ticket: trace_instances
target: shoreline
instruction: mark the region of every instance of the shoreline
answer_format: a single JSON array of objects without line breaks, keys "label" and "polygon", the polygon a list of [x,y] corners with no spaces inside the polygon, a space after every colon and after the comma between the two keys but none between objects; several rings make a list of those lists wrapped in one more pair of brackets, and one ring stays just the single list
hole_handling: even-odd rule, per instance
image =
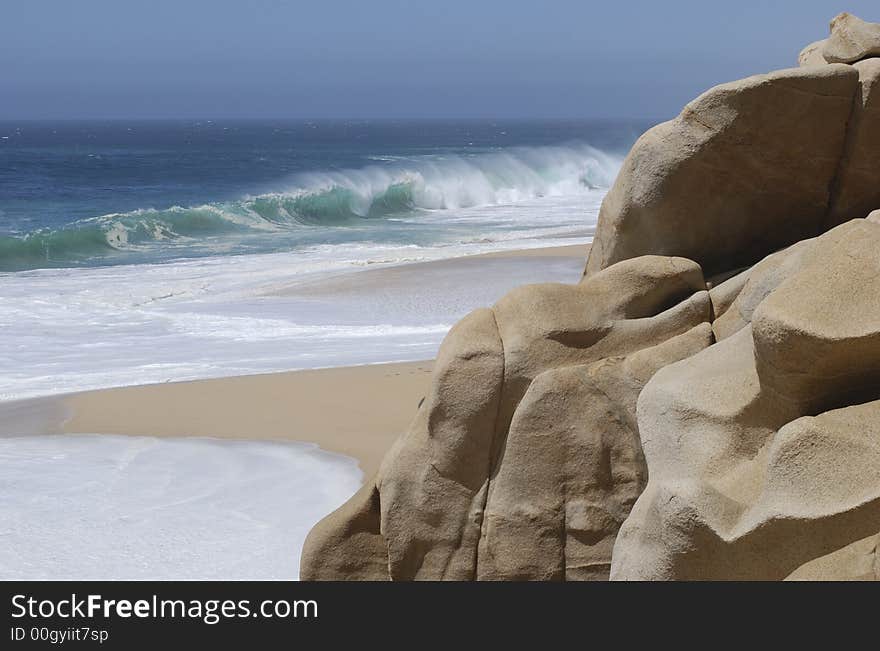
[{"label": "shoreline", "polygon": [[[45,434],[98,434],[167,437],[204,437],[225,439],[308,442],[357,460],[367,479],[372,475],[395,439],[405,431],[429,388],[433,360],[406,362],[387,362],[242,375],[106,388],[44,396],[0,403],[0,436],[29,436]],[[572,245],[497,252],[363,270],[295,285],[281,292],[325,296],[419,283],[427,274],[441,274],[472,267],[470,273],[492,268],[498,259],[537,258],[575,258],[584,261],[590,244]]]},{"label": "shoreline", "polygon": [[326,451],[355,458],[367,479],[376,471],[383,455],[398,436],[404,432],[417,411],[418,405],[429,389],[433,360],[410,362],[382,363],[319,369],[310,369],[100,389],[0,403],[0,437],[85,434],[182,438],[187,437],[238,440],[314,443]]},{"label": "shoreline", "polygon": [[283,287],[267,292],[265,296],[325,296],[357,290],[400,289],[406,286],[411,287],[427,274],[450,273],[482,267],[487,271],[506,262],[519,260],[533,263],[537,259],[557,260],[566,258],[583,260],[585,266],[591,243],[494,251],[457,257],[390,264],[382,266],[371,263],[360,269],[331,274],[320,278],[295,281]]},{"label": "shoreline", "polygon": [[325,450],[356,459],[367,478],[376,471],[385,452],[409,424],[429,387],[433,361],[425,361],[315,369],[107,389],[71,394],[59,399],[67,418],[58,426],[61,434],[107,434],[164,437],[204,437],[222,439],[313,442]]}]

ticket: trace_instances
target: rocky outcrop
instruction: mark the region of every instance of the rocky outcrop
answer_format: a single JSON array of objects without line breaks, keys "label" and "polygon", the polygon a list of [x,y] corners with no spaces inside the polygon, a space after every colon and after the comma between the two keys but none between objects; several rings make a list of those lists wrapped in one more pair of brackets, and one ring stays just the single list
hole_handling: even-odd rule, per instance
[{"label": "rocky outcrop", "polygon": [[716,87],[687,105],[678,118],[650,129],[634,144],[601,208],[597,230],[586,271],[590,274],[622,260],[650,253],[685,257],[697,261],[708,275],[756,262],[773,250],[819,233],[828,212],[831,189],[843,154],[850,112],[859,82],[857,71],[851,66],[840,64],[785,70]]},{"label": "rocky outcrop", "polygon": [[726,292],[729,306],[722,311],[716,310],[712,326],[717,342],[725,339],[750,324],[755,311],[762,301],[786,279],[801,270],[804,266],[815,262],[816,258],[824,255],[824,249],[836,245],[839,238],[844,237],[862,221],[856,221],[852,226],[832,230],[821,236],[822,246],[816,246],[816,238],[804,240],[771,255],[752,267],[712,290],[713,303],[717,304],[719,293]]},{"label": "rocky outcrop", "polygon": [[619,579],[783,579],[807,562],[875,533],[880,523],[880,349],[880,226],[857,219],[811,242],[806,250],[788,256],[788,272],[754,309],[748,325],[698,355],[658,371],[638,399],[638,423],[651,479],[616,539],[611,577]]},{"label": "rocky outcrop", "polygon": [[479,547],[477,574],[478,579],[507,580],[537,579],[594,580],[608,578],[612,548],[618,529],[647,482],[647,471],[641,449],[635,415],[636,398],[644,384],[660,367],[698,352],[713,342],[709,323],[703,323],[661,344],[625,356],[608,358],[588,365],[567,366],[544,372],[532,382],[517,409],[509,429],[502,457],[495,467],[483,520],[483,530]]},{"label": "rocky outcrop", "polygon": [[833,18],[830,23],[830,34],[829,38],[810,43],[798,55],[798,65],[803,66],[826,65],[830,63],[855,63],[873,57],[880,57],[880,23],[869,23],[849,13],[841,13]]},{"label": "rocky outcrop", "polygon": [[[880,579],[880,179],[880,59],[870,57],[863,22],[837,17],[829,40],[808,46],[800,56],[801,67],[719,86],[690,103],[678,118],[649,130],[634,146],[604,204],[585,276],[578,285],[531,285],[513,291],[491,308],[473,312],[450,331],[437,357],[431,389],[407,433],[396,442],[377,474],[350,501],[314,527],[306,542],[300,567],[304,579],[540,579]],[[829,57],[858,62],[828,64]]]},{"label": "rocky outcrop", "polygon": [[868,23],[849,13],[841,13],[831,20],[830,27],[831,34],[824,45],[822,50],[823,58],[830,63],[853,63],[869,57],[880,57],[880,23]]},{"label": "rocky outcrop", "polygon": [[[356,497],[312,529],[305,545],[301,566],[303,579],[362,577],[391,579],[560,578],[567,573],[607,575],[614,533],[644,484],[644,467],[634,424],[615,420],[633,409],[638,392],[653,370],[674,359],[680,359],[711,343],[709,296],[699,266],[685,259],[648,256],[616,265],[574,286],[551,284],[526,286],[513,291],[490,310],[478,310],[454,327],[442,345],[435,367],[431,391],[409,430],[389,452],[376,477]],[[595,407],[604,420],[587,420],[557,440],[559,410],[546,410],[554,395],[574,407],[565,396],[575,384],[580,395],[605,393],[604,403]],[[586,495],[565,501],[565,477],[575,481],[578,467],[603,467],[614,458],[611,476],[585,480],[596,483],[590,509]],[[546,469],[550,463],[559,474],[545,477],[551,493],[532,482],[523,483],[521,474],[532,461]],[[545,428],[549,442],[541,462],[530,454],[536,428]],[[566,539],[587,530],[596,540],[566,557]],[[510,532],[511,512],[533,514]],[[541,570],[527,559],[541,557]],[[549,544],[557,555],[543,558]]]}]

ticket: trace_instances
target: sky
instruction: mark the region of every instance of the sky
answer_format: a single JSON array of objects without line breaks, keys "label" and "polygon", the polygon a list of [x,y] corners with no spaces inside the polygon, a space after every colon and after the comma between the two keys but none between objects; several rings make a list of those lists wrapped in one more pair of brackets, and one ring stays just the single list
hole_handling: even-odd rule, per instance
[{"label": "sky", "polygon": [[878,0],[648,1],[603,0],[317,0],[0,0],[0,119],[173,118],[665,118],[676,114],[684,103],[715,84],[774,69],[794,66],[801,47],[827,35],[829,19],[844,9],[871,21],[880,21]]}]

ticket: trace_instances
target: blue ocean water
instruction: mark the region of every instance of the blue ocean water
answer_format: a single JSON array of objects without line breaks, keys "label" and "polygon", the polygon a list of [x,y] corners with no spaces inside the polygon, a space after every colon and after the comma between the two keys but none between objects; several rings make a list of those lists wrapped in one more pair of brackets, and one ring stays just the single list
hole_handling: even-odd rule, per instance
[{"label": "blue ocean water", "polygon": [[628,122],[220,122],[195,122],[114,122],[0,123],[0,401],[95,388],[309,368],[432,358],[450,327],[470,310],[491,304],[515,286],[532,282],[576,282],[584,269],[580,257],[500,256],[467,259],[474,254],[590,242],[602,200],[629,146],[649,124]]},{"label": "blue ocean water", "polygon": [[[534,200],[572,196],[609,185],[625,152],[649,122],[582,121],[411,121],[245,122],[223,121],[0,122],[0,271],[142,263],[212,256],[304,250],[310,247],[345,244],[436,246],[503,236],[504,231],[562,232],[571,225],[535,215]],[[481,206],[512,206],[511,210],[478,218],[472,212]],[[525,201],[531,212],[520,214],[514,208]],[[465,219],[459,211],[471,210]]]}]

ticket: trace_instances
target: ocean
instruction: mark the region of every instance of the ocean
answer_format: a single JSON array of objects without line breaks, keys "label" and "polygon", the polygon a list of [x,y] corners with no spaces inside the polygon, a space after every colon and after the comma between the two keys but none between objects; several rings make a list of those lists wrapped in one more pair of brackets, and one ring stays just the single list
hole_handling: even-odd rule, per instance
[{"label": "ocean", "polygon": [[[629,146],[649,124],[615,122],[122,122],[0,123],[0,402],[107,387],[298,369],[433,358],[448,329],[470,309],[490,304],[516,285],[545,281],[576,282],[583,270],[582,257],[461,256],[590,242],[601,202]],[[18,420],[0,417],[0,473],[12,481],[0,507],[0,520],[11,524],[0,550],[0,578],[108,579],[135,578],[297,579],[300,549],[308,529],[353,493],[364,479],[356,461],[301,443],[183,437],[26,434]]]},{"label": "ocean", "polygon": [[4,344],[0,354],[0,400],[110,386],[301,368],[433,357],[442,336],[461,314],[516,283],[567,277],[571,270],[551,268],[530,270],[500,262],[484,283],[453,286],[441,278],[430,289],[432,300],[416,309],[419,291],[399,296],[296,297],[281,289],[348,271],[504,250],[590,241],[601,201],[630,145],[651,124],[631,121],[297,121],[232,122],[207,120],[168,122],[0,122],[0,325]]}]

